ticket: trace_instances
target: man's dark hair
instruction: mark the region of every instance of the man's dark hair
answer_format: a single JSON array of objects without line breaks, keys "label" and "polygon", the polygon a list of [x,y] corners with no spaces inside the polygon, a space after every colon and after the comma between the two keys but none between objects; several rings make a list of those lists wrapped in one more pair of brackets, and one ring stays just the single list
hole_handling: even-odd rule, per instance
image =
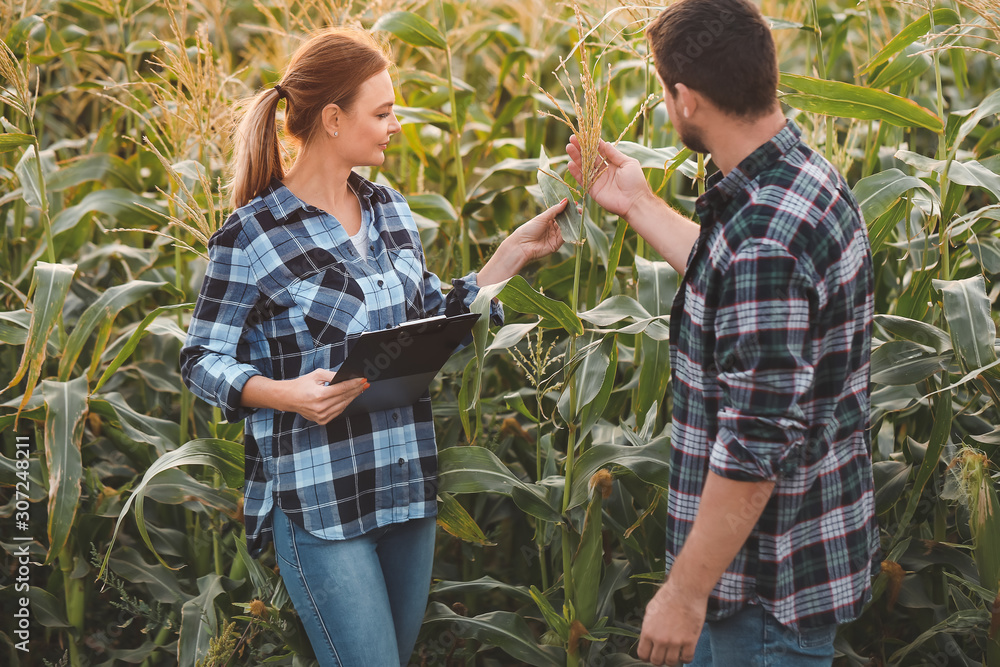
[{"label": "man's dark hair", "polygon": [[662,12],[646,29],[658,73],[672,95],[676,93],[676,84],[680,83],[704,95],[721,110],[735,116],[752,119],[762,116],[775,108],[778,71],[774,44],[768,23],[756,6],[748,0],[678,0]]}]

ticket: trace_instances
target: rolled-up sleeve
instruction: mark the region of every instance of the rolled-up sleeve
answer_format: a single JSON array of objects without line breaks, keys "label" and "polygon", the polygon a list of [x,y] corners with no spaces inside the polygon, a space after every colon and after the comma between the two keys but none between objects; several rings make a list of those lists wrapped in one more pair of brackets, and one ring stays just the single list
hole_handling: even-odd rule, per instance
[{"label": "rolled-up sleeve", "polygon": [[257,285],[244,248],[239,244],[238,235],[226,229],[209,239],[209,264],[180,356],[182,379],[195,395],[220,408],[229,423],[241,421],[254,412],[254,409],[241,407],[242,389],[251,376],[262,374],[254,365],[239,362],[237,352],[240,345],[245,323],[259,297]]},{"label": "rolled-up sleeve", "polygon": [[775,480],[792,467],[800,464],[807,433],[803,403],[811,399],[815,370],[811,353],[810,324],[815,292],[812,280],[800,269],[798,261],[782,245],[770,240],[755,239],[743,243],[737,250],[728,269],[716,314],[716,337],[715,356],[721,396],[716,439],[711,448],[709,467],[712,472],[723,477],[744,481]]},{"label": "rolled-up sleeve", "polygon": [[[427,269],[422,252],[421,261],[423,273],[424,295],[424,309],[428,316],[443,314],[448,316],[452,316],[469,312],[472,304],[479,292],[480,288],[477,281],[477,272],[472,272],[461,278],[452,279],[452,287],[446,298],[442,293],[440,280],[437,275]],[[494,299],[491,303],[490,312],[491,323],[496,326],[502,326],[504,322],[504,313],[502,305],[498,300]]]},{"label": "rolled-up sleeve", "polygon": [[[445,312],[449,315],[457,314],[470,311],[473,302],[479,293],[480,289],[477,280],[477,273],[473,272],[463,277],[452,280],[452,289],[448,294]],[[495,298],[490,305],[490,312],[491,324],[501,327],[504,323],[504,313],[502,304]]]}]

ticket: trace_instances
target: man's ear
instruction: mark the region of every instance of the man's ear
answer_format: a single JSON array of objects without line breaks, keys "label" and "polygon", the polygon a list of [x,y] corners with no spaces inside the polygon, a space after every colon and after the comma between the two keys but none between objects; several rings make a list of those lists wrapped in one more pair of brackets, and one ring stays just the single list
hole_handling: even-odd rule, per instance
[{"label": "man's ear", "polygon": [[690,118],[694,116],[701,103],[700,94],[681,83],[677,83],[674,88],[677,92],[676,101],[676,105],[681,114],[686,118]]},{"label": "man's ear", "polygon": [[339,135],[340,126],[343,115],[341,108],[336,103],[332,103],[325,106],[322,111],[322,123],[325,131],[328,136],[333,137]]}]

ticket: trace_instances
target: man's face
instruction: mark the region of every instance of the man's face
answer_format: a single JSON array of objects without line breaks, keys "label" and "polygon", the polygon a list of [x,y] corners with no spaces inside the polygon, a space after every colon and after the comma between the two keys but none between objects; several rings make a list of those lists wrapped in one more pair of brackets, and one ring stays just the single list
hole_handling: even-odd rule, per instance
[{"label": "man's face", "polygon": [[702,129],[695,124],[690,117],[685,117],[683,104],[680,93],[675,89],[673,93],[664,84],[664,100],[668,115],[682,142],[688,148],[697,153],[710,153],[704,141]]}]

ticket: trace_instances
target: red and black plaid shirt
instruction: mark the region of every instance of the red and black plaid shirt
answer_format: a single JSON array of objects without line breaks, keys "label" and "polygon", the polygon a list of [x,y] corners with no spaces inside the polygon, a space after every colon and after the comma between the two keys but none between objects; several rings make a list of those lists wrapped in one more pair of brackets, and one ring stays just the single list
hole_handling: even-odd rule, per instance
[{"label": "red and black plaid shirt", "polygon": [[859,615],[870,594],[871,561],[878,548],[869,439],[869,365],[873,302],[872,260],[865,225],[851,192],[835,168],[801,141],[799,130],[792,121],[727,175],[715,174],[696,206],[702,227],[673,306],[671,321],[671,354],[673,391],[672,470],[667,531],[668,570],[692,527],[708,471],[733,480],[775,480],[775,489],[751,535],[714,589],[709,603],[708,620],[724,619],[747,604],[760,604],[787,627],[808,628],[845,622]]}]

